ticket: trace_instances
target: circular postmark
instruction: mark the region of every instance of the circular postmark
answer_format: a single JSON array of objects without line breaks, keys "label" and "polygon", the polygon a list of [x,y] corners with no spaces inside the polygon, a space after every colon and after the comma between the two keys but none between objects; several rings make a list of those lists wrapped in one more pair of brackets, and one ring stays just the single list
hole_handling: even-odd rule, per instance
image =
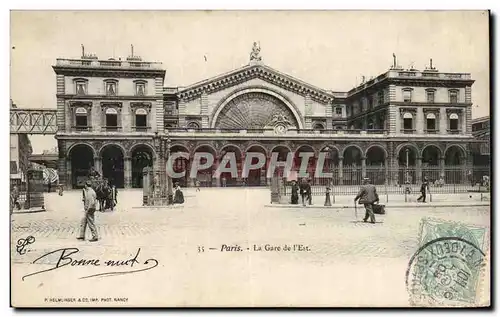
[{"label": "circular postmark", "polygon": [[445,305],[455,306],[453,305],[473,304],[476,297],[476,291],[485,255],[483,251],[474,244],[462,238],[456,237],[441,237],[428,242],[418,249],[416,253],[411,257],[406,274],[406,286],[410,296],[410,301],[412,305],[434,306]]}]

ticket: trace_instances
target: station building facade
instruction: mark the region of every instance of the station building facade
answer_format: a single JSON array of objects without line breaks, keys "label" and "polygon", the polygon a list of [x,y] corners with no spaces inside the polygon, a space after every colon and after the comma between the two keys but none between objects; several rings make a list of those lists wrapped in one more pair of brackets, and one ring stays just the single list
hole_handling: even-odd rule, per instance
[{"label": "station building facade", "polygon": [[[288,152],[294,153],[293,170],[301,165],[300,152],[311,152],[307,171],[313,176],[319,152],[327,152],[323,171],[333,173],[333,178],[324,181],[339,185],[358,185],[361,178],[367,176],[377,183],[397,184],[405,181],[411,173],[410,182],[417,183],[427,174],[432,179],[442,178],[457,182],[465,181],[467,172],[472,166],[473,149],[471,88],[474,82],[468,73],[443,73],[431,65],[422,70],[401,68],[396,63],[386,72],[361,84],[345,93],[319,88],[265,65],[254,47],[248,65],[185,87],[164,87],[165,72],[160,63],[146,62],[133,54],[124,60],[101,60],[93,55],[84,55],[78,59],[58,59],[54,68],[57,83],[58,165],[60,181],[70,187],[81,186],[91,166],[120,187],[142,187],[142,169],[147,165],[158,171],[164,168],[168,155],[175,152],[187,152],[192,158],[196,152],[210,152],[215,158],[214,167],[199,172],[196,177],[203,186],[220,186],[222,177],[228,186],[261,186],[269,183],[265,168],[251,171],[246,179],[223,174],[218,179],[212,175],[216,165],[228,163],[224,160],[226,152],[235,152],[239,171],[248,152],[261,152],[269,159],[273,152],[279,152],[279,160],[285,160]],[[174,162],[174,170],[187,170],[186,176],[178,179],[182,186],[191,186],[195,181],[189,177],[191,159],[179,159]]]}]

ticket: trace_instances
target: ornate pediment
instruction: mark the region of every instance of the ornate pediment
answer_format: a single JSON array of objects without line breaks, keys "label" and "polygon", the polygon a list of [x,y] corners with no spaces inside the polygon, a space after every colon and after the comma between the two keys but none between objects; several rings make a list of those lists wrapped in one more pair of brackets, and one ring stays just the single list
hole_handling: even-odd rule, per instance
[{"label": "ornate pediment", "polygon": [[251,64],[235,70],[228,73],[217,76],[181,89],[178,93],[178,98],[186,100],[191,100],[199,97],[204,93],[209,94],[237,85],[255,78],[258,78],[277,86],[303,96],[309,95],[314,100],[324,104],[329,103],[334,99],[334,95],[327,91],[304,82],[291,76],[280,72],[270,67],[263,64]]}]

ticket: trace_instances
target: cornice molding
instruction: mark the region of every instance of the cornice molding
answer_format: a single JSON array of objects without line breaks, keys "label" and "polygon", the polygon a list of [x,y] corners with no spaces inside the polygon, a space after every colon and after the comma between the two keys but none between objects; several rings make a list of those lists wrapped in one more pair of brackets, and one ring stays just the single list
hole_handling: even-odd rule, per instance
[{"label": "cornice molding", "polygon": [[109,102],[115,101],[119,102],[126,101],[149,102],[158,100],[163,99],[162,95],[145,96],[125,95],[121,95],[123,96],[117,95],[113,96],[103,95],[87,95],[65,94],[56,94],[57,98],[63,98],[67,100],[69,99],[77,101],[78,100],[96,100],[111,101]]},{"label": "cornice molding", "polygon": [[89,69],[88,67],[75,67],[53,66],[54,72],[59,75],[71,76],[86,77],[107,77],[130,78],[150,78],[165,77],[166,71],[157,69],[128,69],[106,68],[93,68]]},{"label": "cornice molding", "polygon": [[427,86],[436,87],[459,88],[463,87],[470,86],[476,81],[469,79],[439,79],[417,78],[388,78],[388,84],[394,84],[400,86],[404,86],[429,87]]},{"label": "cornice molding", "polygon": [[471,103],[439,103],[419,102],[406,102],[400,101],[398,102],[392,102],[389,104],[393,105],[400,106],[417,107],[419,106],[432,107],[465,107],[470,106],[473,104]]},{"label": "cornice molding", "polygon": [[203,93],[210,94],[241,83],[256,78],[261,79],[279,87],[303,96],[309,95],[315,101],[325,104],[331,103],[335,98],[331,93],[301,81],[288,75],[281,73],[265,65],[249,65],[242,68],[226,74],[221,75],[183,89],[177,93],[178,97],[186,101],[192,100],[200,97]]}]

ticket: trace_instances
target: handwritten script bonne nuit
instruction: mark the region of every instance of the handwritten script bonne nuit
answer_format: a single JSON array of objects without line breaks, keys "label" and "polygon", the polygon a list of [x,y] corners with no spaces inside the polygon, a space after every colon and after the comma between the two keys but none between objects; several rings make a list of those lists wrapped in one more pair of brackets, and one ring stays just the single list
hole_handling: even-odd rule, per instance
[{"label": "handwritten script bonne nuit", "polygon": [[[73,267],[95,267],[118,268],[129,268],[140,267],[141,265],[138,259],[141,250],[140,247],[134,257],[123,260],[110,260],[102,261],[99,259],[94,259],[76,258],[75,255],[81,251],[77,248],[63,248],[45,254],[36,259],[31,263],[36,264],[40,264],[41,260],[46,259],[54,255],[57,256],[56,264],[50,268],[25,275],[22,279],[23,281],[28,277],[51,271],[58,270],[66,266]],[[151,258],[142,263],[143,268],[122,271],[106,272],[80,277],[80,279],[84,279],[94,277],[100,277],[121,275],[140,272],[143,271],[150,270],[158,266],[158,260]]]}]

